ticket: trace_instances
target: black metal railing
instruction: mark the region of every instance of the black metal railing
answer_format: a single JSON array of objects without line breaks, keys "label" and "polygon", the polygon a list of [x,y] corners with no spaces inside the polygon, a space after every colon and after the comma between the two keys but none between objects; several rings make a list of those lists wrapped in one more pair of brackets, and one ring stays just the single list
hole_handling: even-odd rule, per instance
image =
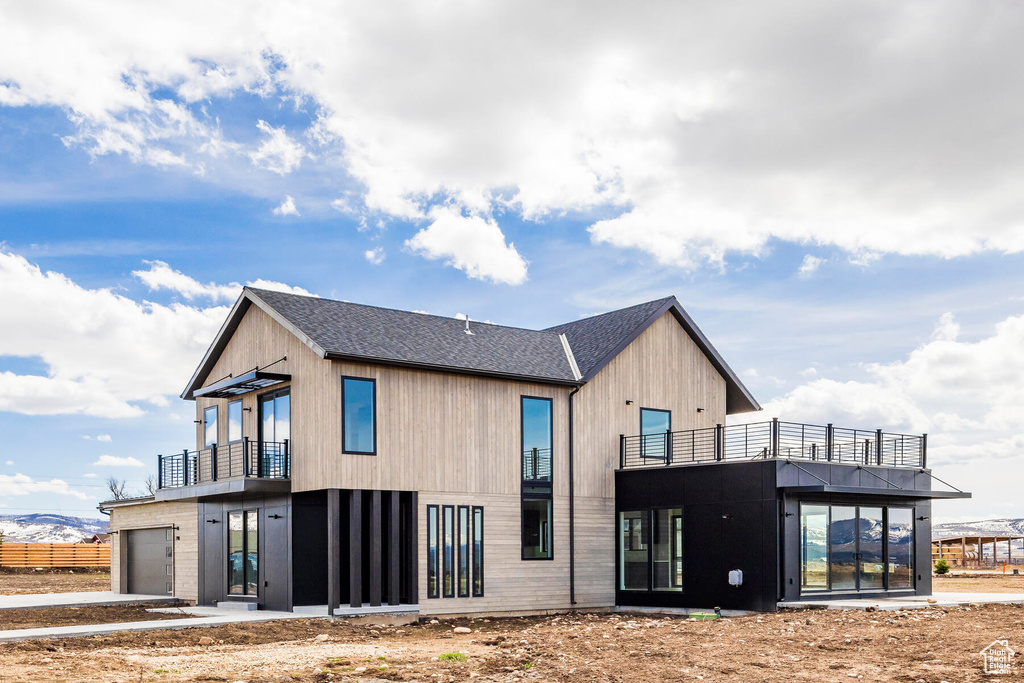
[{"label": "black metal railing", "polygon": [[523,451],[522,461],[522,476],[524,482],[551,482],[551,457],[552,453],[551,449],[543,449],[534,448]]},{"label": "black metal railing", "polygon": [[251,441],[245,437],[242,441],[198,450],[158,456],[158,489],[166,489],[237,478],[290,479],[290,445],[287,439],[281,442]]},{"label": "black metal railing", "polygon": [[927,466],[927,435],[910,435],[887,432],[841,428],[830,425],[819,425],[785,422],[774,419],[767,422],[754,423],[632,436],[620,435],[620,468],[644,467],[758,459],[794,459],[867,465],[923,468]]}]

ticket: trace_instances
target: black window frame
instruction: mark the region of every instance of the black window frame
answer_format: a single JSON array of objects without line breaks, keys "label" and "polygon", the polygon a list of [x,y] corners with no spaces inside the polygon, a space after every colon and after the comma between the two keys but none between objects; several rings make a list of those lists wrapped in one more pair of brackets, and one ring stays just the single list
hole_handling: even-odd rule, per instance
[{"label": "black window frame", "polygon": [[672,411],[668,409],[647,408],[641,406],[639,413],[639,429],[641,452],[641,458],[652,458],[660,460],[665,460],[668,456],[668,450],[667,435],[662,454],[647,454],[647,449],[646,436],[652,436],[644,434],[644,415],[646,412],[661,413],[666,413],[668,417],[668,432],[672,431]]},{"label": "black window frame", "polygon": [[471,511],[472,534],[471,547],[472,556],[471,563],[472,574],[471,589],[472,597],[484,597],[484,508],[480,506],[472,506]]},{"label": "black window frame", "polygon": [[[219,444],[219,430],[220,426],[219,419],[219,405],[214,404],[203,408],[203,449],[210,448]],[[207,415],[210,410],[213,410],[215,415],[214,422],[214,440],[212,444],[208,442],[208,433],[207,435],[209,420],[208,422]]]},{"label": "black window frame", "polygon": [[455,552],[454,540],[455,536],[455,514],[454,505],[441,505],[441,512],[441,568],[440,585],[441,595],[445,598],[454,598],[456,590],[454,570]]},{"label": "black window frame", "polygon": [[[226,516],[228,527],[226,535],[227,550],[226,554],[227,576],[227,585],[226,590],[228,596],[239,596],[247,598],[259,597],[260,591],[260,583],[259,578],[262,562],[260,555],[260,538],[262,527],[260,520],[260,510],[256,508],[240,508],[226,511]],[[231,587],[232,576],[231,569],[231,539],[230,522],[232,514],[241,514],[242,521],[243,593],[231,593]],[[246,579],[246,571],[248,567],[249,550],[248,545],[248,522],[251,514],[256,520],[257,553],[257,563],[255,580],[256,592],[252,593],[248,592],[249,585]]]},{"label": "black window frame", "polygon": [[[377,455],[377,427],[378,423],[377,408],[377,403],[376,378],[343,375],[341,378],[341,411],[342,429],[341,433],[342,449],[342,454],[365,455]],[[372,449],[368,451],[347,450],[346,446],[346,408],[345,387],[347,381],[354,381],[369,382],[372,387]]]},{"label": "black window frame", "polygon": [[[237,399],[228,402],[226,411],[227,417],[226,427],[227,435],[227,439],[226,443],[230,444],[242,442],[244,438],[244,411],[242,399]],[[240,434],[238,439],[231,440],[231,407],[237,404],[239,407],[239,428]]]},{"label": "black window frame", "polygon": [[[520,475],[521,493],[520,538],[521,561],[553,561],[555,540],[554,529],[554,515],[553,492],[555,464],[554,457],[554,400],[550,397],[527,395],[520,395]],[[550,477],[548,481],[533,480],[528,482],[521,476],[525,470],[524,461],[526,456],[525,441],[525,400],[544,401],[548,403],[550,417],[549,421],[550,465]],[[525,533],[526,529],[525,516],[525,502],[543,500],[548,502],[549,506],[547,543],[548,547],[547,555],[542,557],[526,557]]]},{"label": "black window frame", "polygon": [[[426,577],[427,583],[427,599],[433,599],[439,598],[441,581],[440,576],[440,512],[438,504],[426,505],[427,545],[426,551],[427,573]],[[434,547],[434,554],[433,561],[431,561],[431,547],[432,543]],[[434,576],[433,589],[431,585],[431,568]]]},{"label": "black window frame", "polygon": [[[456,589],[457,597],[469,597],[471,588],[471,558],[470,554],[471,532],[470,506],[459,505],[456,512],[455,521],[456,574]],[[463,589],[463,580],[465,580],[465,586]],[[465,527],[462,525],[465,520]],[[462,533],[465,528],[465,534]]]}]

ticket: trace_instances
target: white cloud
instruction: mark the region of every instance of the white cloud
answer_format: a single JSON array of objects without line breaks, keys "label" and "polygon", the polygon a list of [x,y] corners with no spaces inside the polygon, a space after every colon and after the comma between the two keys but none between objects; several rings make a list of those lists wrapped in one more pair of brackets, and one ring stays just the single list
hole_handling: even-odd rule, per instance
[{"label": "white cloud", "polygon": [[48,493],[73,496],[81,500],[93,500],[91,496],[71,488],[67,482],[56,478],[46,481],[36,480],[23,474],[7,475],[0,474],[0,497],[25,495],[41,493]]},{"label": "white cloud", "polygon": [[88,440],[94,440],[100,442],[112,442],[112,438],[110,435],[102,434],[97,436],[87,435],[83,435],[81,439]]},{"label": "white cloud", "polygon": [[368,262],[374,265],[379,265],[385,260],[385,253],[383,247],[377,247],[373,249],[365,251],[364,256]]},{"label": "white cloud", "polygon": [[4,463],[8,466],[13,466],[14,464],[15,463],[11,460],[8,460]]},{"label": "white cloud", "polygon": [[804,256],[801,265],[798,270],[798,276],[805,279],[808,278],[815,273],[826,260],[809,254]]},{"label": "white cloud", "polygon": [[86,473],[82,475],[85,478],[98,478],[98,475],[95,473]]},{"label": "white cloud", "polygon": [[123,457],[107,455],[101,455],[98,460],[92,463],[93,466],[102,467],[145,467],[144,463],[131,456]]},{"label": "white cloud", "polygon": [[527,265],[512,243],[507,243],[496,222],[475,215],[465,216],[451,207],[435,207],[430,214],[432,222],[406,242],[407,246],[429,259],[446,259],[446,264],[465,272],[471,278],[512,285],[522,284],[527,278]]},{"label": "white cloud", "polygon": [[[66,111],[75,129],[66,144],[169,168],[189,163],[212,183],[223,182],[213,161],[231,155],[283,176],[308,163],[325,177],[325,206],[343,184],[359,189],[336,208],[421,221],[447,202],[474,216],[537,220],[573,212],[591,221],[594,242],[648,252],[659,262],[686,267],[722,263],[729,253],[765,254],[772,240],[840,247],[860,264],[885,253],[957,256],[982,251],[1024,251],[1023,198],[1018,190],[1024,159],[1014,153],[1024,142],[1024,99],[1017,94],[1015,65],[1024,61],[1024,14],[996,4],[851,2],[822,5],[798,15],[770,3],[747,3],[740,12],[728,5],[651,4],[624,19],[617,5],[561,5],[555,22],[545,3],[481,6],[468,13],[462,4],[409,6],[413,20],[396,23],[384,5],[231,3],[214,7],[196,0],[160,5],[114,0],[101,6],[48,12],[31,3],[7,3],[0,12],[0,106],[48,106]],[[226,140],[216,117],[220,108],[248,112],[259,141]],[[287,129],[272,123],[285,106],[293,107]],[[547,27],[583,24],[590,28],[570,35]],[[963,42],[963,35],[985,35],[985,41]],[[840,34],[844,40],[821,42],[820,36]]]},{"label": "white cloud", "polygon": [[296,207],[293,197],[287,195],[282,203],[277,207],[273,209],[272,214],[280,216],[299,216],[300,214]]},{"label": "white cloud", "polygon": [[254,165],[281,175],[286,175],[297,169],[306,155],[304,147],[292,139],[283,127],[276,128],[261,119],[257,124],[258,129],[267,136],[259,147],[249,155]]},{"label": "white cloud", "polygon": [[[234,301],[241,293],[242,285],[234,282],[226,285],[211,283],[204,284],[185,274],[173,269],[167,264],[161,261],[144,261],[150,266],[148,270],[132,271],[132,275],[138,278],[152,290],[168,290],[179,294],[189,301],[199,298],[208,298],[214,301]],[[315,296],[303,288],[269,280],[258,279],[247,283],[250,286],[258,288],[310,296]]]},{"label": "white cloud", "polygon": [[[10,371],[0,372],[0,410],[33,415],[76,414],[112,418],[135,417],[144,413],[143,403],[162,405],[182,390],[183,380],[191,374],[227,314],[227,306],[198,307],[177,303],[166,305],[135,301],[108,289],[87,289],[57,272],[45,272],[19,255],[0,250],[0,323],[5,331],[0,336],[0,355],[40,359],[47,367],[47,375],[20,375]],[[161,263],[153,261],[149,270],[135,274],[154,289],[172,289],[187,298],[233,299],[241,286],[203,285]],[[257,280],[252,285],[297,291],[281,284]]]}]

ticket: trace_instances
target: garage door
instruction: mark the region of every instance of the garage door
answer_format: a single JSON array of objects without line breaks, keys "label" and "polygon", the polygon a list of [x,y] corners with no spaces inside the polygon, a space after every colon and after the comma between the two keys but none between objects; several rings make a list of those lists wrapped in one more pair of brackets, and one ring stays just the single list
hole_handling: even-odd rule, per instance
[{"label": "garage door", "polygon": [[173,594],[173,531],[169,528],[154,529],[134,530],[128,532],[127,553],[127,587],[129,593],[150,595]]}]

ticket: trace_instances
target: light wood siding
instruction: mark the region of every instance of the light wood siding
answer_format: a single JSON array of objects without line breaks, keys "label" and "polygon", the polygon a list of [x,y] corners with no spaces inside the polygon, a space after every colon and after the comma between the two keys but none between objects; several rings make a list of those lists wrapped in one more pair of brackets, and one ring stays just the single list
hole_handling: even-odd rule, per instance
[{"label": "light wood siding", "polygon": [[[553,534],[554,560],[521,560],[520,496],[503,495],[471,495],[436,492],[421,492],[419,496],[419,612],[424,615],[481,612],[533,611],[571,609],[569,586],[568,519],[568,497],[556,497],[553,506],[554,523]],[[484,507],[484,597],[427,598],[426,505],[478,505]],[[611,607],[615,602],[614,579],[614,499],[576,498],[576,609]]]},{"label": "light wood siding", "polygon": [[110,519],[110,530],[118,533],[112,537],[111,550],[111,590],[118,594],[121,589],[121,557],[128,535],[121,532],[126,530],[165,527],[179,527],[174,531],[173,554],[173,594],[180,599],[195,602],[198,598],[198,504],[194,501],[181,501],[148,503],[112,508]]},{"label": "light wood siding", "polygon": [[672,410],[671,423],[673,431],[724,425],[726,413],[726,382],[670,312],[666,313],[646,330],[582,388],[575,398],[576,432],[576,492],[578,496],[614,497],[614,471],[619,465],[619,434],[630,436],[640,434],[640,408]]}]

